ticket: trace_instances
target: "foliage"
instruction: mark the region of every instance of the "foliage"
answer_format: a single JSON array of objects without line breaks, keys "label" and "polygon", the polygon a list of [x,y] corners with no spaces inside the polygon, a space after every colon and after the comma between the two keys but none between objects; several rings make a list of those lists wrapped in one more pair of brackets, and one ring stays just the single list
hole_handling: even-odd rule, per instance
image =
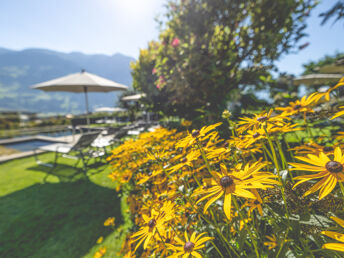
[{"label": "foliage", "polygon": [[226,106],[229,100],[236,101],[241,99],[241,92],[247,87],[253,87],[260,88],[265,86],[265,77],[269,75],[269,71],[274,61],[284,53],[288,53],[304,35],[306,13],[314,6],[314,1],[276,0],[245,1],[223,0],[186,0],[184,1],[170,1],[167,13],[166,28],[160,33],[160,42],[150,43],[148,50],[142,50],[137,64],[133,66],[133,74],[134,86],[148,93],[152,90],[154,96],[158,92],[162,94],[158,104],[167,106],[161,110],[168,115],[175,115],[193,120],[198,117],[211,120],[218,116]]},{"label": "foliage", "polygon": [[140,52],[139,58],[136,62],[132,62],[131,65],[133,81],[133,88],[140,92],[145,92],[146,96],[142,101],[148,109],[155,112],[159,112],[161,111],[167,114],[169,113],[166,103],[168,101],[166,89],[162,89],[157,87],[156,82],[158,79],[155,68],[156,51],[160,43],[152,41],[149,44],[147,49],[141,49]]},{"label": "foliage", "polygon": [[276,105],[281,105],[283,106],[288,105],[289,102],[297,99],[298,94],[298,90],[299,90],[293,83],[294,76],[289,74],[284,73],[280,73],[277,79],[272,79],[268,82],[269,86],[269,88],[270,98],[273,99],[273,103]]},{"label": "foliage", "polygon": [[338,0],[330,9],[325,12],[322,13],[318,16],[323,17],[321,24],[322,25],[323,25],[328,22],[331,18],[333,18],[335,19],[333,23],[334,23],[344,18],[344,1],[342,0]]},{"label": "foliage", "polygon": [[311,61],[303,65],[303,66],[305,70],[303,73],[305,75],[309,74],[318,73],[320,68],[326,65],[334,64],[339,59],[344,58],[344,53],[335,53],[337,54],[330,55],[326,55],[322,58],[321,58],[317,61]]},{"label": "foliage", "polygon": [[[178,132],[161,128],[155,131],[141,134],[137,140],[132,139],[113,150],[112,155],[109,159],[113,170],[108,176],[118,183],[117,190],[129,190],[128,204],[134,224],[133,233],[129,234],[122,250],[126,257],[183,257],[341,257],[344,246],[340,227],[336,226],[330,218],[337,222],[339,226],[344,226],[344,185],[344,131],[327,134],[321,132],[324,127],[320,122],[324,123],[344,114],[343,109],[328,120],[337,110],[331,111],[323,108],[328,101],[333,101],[333,92],[344,85],[344,77],[337,85],[323,93],[317,92],[290,103],[285,107],[279,107],[251,115],[242,117],[237,121],[233,120],[229,111],[224,112],[222,116],[227,122],[232,136],[222,139],[217,131],[222,123],[204,126],[199,130]],[[320,125],[320,134],[316,135],[311,128]],[[295,144],[287,140],[290,135],[299,139]],[[184,120],[183,124],[187,129],[191,124]],[[304,136],[300,140],[298,132],[302,132]]]}]

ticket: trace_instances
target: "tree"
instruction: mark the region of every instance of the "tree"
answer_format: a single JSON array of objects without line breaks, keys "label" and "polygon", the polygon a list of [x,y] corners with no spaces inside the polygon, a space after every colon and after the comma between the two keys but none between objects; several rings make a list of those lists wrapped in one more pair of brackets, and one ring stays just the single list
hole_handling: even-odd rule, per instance
[{"label": "tree", "polygon": [[148,49],[142,49],[140,52],[139,58],[136,62],[132,62],[131,65],[133,81],[133,86],[136,91],[143,92],[147,95],[145,98],[140,101],[145,104],[145,105],[148,110],[156,112],[162,111],[163,113],[168,114],[168,110],[165,104],[167,101],[166,89],[159,89],[159,85],[155,84],[158,79],[157,72],[155,68],[155,62],[157,49],[159,48],[159,43],[153,41],[148,44]]},{"label": "tree", "polygon": [[334,22],[333,23],[337,22],[339,20],[344,18],[344,0],[339,0],[328,10],[327,11],[320,14],[319,16],[324,18],[323,19],[321,23],[321,25],[322,25],[326,24],[328,20],[332,19],[330,18],[335,18]]},{"label": "tree", "polygon": [[[164,103],[169,113],[192,120],[202,115],[206,116],[208,120],[217,119],[225,108],[229,100],[240,100],[242,91],[247,87],[263,88],[267,84],[261,78],[268,76],[274,61],[284,53],[288,53],[304,35],[306,13],[314,7],[314,1],[286,0],[192,0],[177,1],[169,1],[169,7],[166,15],[167,19],[165,30],[160,33],[160,43],[148,48],[152,58],[151,67],[154,72],[156,86],[166,99]],[[151,79],[151,75],[139,81],[134,77],[134,83],[142,85]],[[141,67],[137,66],[133,74],[142,74]],[[145,61],[141,55],[138,63],[142,65]]]}]

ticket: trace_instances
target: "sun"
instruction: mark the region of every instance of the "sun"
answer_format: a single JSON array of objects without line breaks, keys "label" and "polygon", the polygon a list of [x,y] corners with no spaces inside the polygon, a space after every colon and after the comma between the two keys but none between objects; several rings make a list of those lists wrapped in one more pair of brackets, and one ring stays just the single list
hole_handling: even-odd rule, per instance
[{"label": "sun", "polygon": [[104,0],[102,1],[106,3],[106,8],[113,8],[120,12],[129,16],[142,14],[146,12],[156,8],[160,2],[159,0],[108,0]]}]

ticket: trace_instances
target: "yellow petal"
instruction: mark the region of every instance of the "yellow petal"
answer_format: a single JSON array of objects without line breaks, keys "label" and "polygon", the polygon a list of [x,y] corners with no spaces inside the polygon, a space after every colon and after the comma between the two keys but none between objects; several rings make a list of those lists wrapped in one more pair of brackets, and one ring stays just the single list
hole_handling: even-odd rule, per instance
[{"label": "yellow petal", "polygon": [[189,242],[189,239],[186,231],[185,230],[184,235],[186,242]]},{"label": "yellow petal", "polygon": [[231,217],[231,195],[230,193],[226,193],[225,195],[224,202],[224,211],[226,216],[230,221]]},{"label": "yellow petal", "polygon": [[333,190],[337,183],[337,178],[331,175],[331,176],[327,177],[329,178],[324,182],[324,186],[320,191],[319,196],[319,200],[320,200],[326,196]]},{"label": "yellow petal", "polygon": [[199,239],[195,244],[196,246],[201,245],[207,241],[214,239],[213,237],[206,237]]},{"label": "yellow petal", "polygon": [[222,196],[224,192],[222,191],[220,191],[220,192],[209,200],[205,205],[203,211],[205,213],[211,204],[215,202],[217,200]]},{"label": "yellow petal", "polygon": [[[209,193],[211,194],[206,195],[199,199],[196,203],[197,204],[202,201],[214,195],[218,194],[219,191],[223,192],[221,188],[222,187],[217,187],[217,189],[212,191],[212,192]],[[215,188],[214,186],[213,188]]]},{"label": "yellow petal", "polygon": [[195,241],[196,232],[193,232],[192,236],[191,234],[190,242],[194,243]]},{"label": "yellow petal", "polygon": [[343,115],[344,113],[344,111],[340,111],[338,112],[331,118],[330,119],[332,120],[338,117]]},{"label": "yellow petal", "polygon": [[307,191],[304,194],[304,196],[308,196],[308,195],[313,193],[317,191],[322,187],[324,183],[328,178],[329,177],[326,177],[324,178],[314,185]]},{"label": "yellow petal", "polygon": [[340,219],[336,217],[333,217],[332,215],[331,219],[335,221],[337,223],[342,227],[344,228],[344,220]]},{"label": "yellow petal", "polygon": [[324,164],[325,164],[330,161],[330,160],[327,155],[322,152],[319,154],[319,158],[321,158],[323,160]]},{"label": "yellow petal", "polygon": [[255,195],[251,192],[247,190],[243,189],[239,189],[237,190],[232,194],[245,198],[256,199]]},{"label": "yellow petal", "polygon": [[344,252],[344,244],[336,243],[329,243],[325,244],[321,247],[324,248],[334,250]]},{"label": "yellow petal", "polygon": [[321,232],[322,234],[334,239],[340,241],[340,242],[344,242],[344,234],[339,233],[330,231],[325,231]]},{"label": "yellow petal", "polygon": [[134,250],[135,253],[137,249],[141,244],[144,240],[146,238],[143,237],[137,244]]},{"label": "yellow petal", "polygon": [[183,258],[188,258],[189,257],[189,253],[185,253],[182,257]]},{"label": "yellow petal", "polygon": [[192,254],[191,255],[195,256],[197,258],[202,258],[202,257],[198,252],[194,251],[190,253]]},{"label": "yellow petal", "polygon": [[340,148],[338,147],[336,147],[334,153],[334,161],[341,162],[342,157],[342,153]]},{"label": "yellow petal", "polygon": [[177,243],[179,244],[184,245],[184,243],[179,237],[175,236],[174,238]]},{"label": "yellow petal", "polygon": [[144,249],[146,249],[149,242],[153,235],[154,234],[149,234],[144,243]]}]

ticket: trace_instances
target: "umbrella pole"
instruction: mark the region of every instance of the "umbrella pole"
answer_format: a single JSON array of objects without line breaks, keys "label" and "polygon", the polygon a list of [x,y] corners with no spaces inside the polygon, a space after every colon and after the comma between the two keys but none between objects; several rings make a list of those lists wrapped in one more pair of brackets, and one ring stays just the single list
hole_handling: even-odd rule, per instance
[{"label": "umbrella pole", "polygon": [[86,113],[87,125],[89,128],[90,124],[89,113],[88,102],[88,98],[87,87],[84,87],[85,99],[86,109]]}]

